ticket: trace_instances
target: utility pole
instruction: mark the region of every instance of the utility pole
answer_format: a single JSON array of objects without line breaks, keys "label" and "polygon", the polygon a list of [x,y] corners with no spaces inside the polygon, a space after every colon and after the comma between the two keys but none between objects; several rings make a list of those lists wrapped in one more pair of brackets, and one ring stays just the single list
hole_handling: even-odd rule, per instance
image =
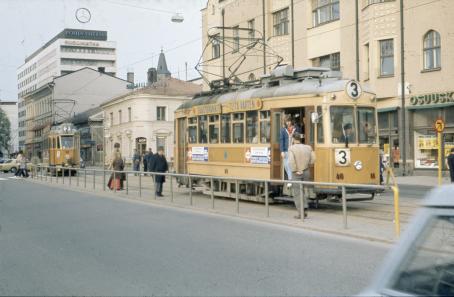
[{"label": "utility pole", "polygon": [[294,0],[291,0],[291,29],[292,33],[291,38],[291,56],[292,66],[294,69],[295,65],[295,44],[294,25]]},{"label": "utility pole", "polygon": [[360,64],[359,49],[359,0],[355,0],[355,25],[356,45],[356,80],[359,81],[360,79],[359,62]]},{"label": "utility pole", "polygon": [[406,133],[406,125],[405,90],[405,46],[404,41],[405,43],[404,34],[404,0],[400,0],[400,34],[401,36],[400,40],[401,46],[400,45],[401,57],[401,122],[402,130],[401,128],[402,138],[402,149],[403,175],[406,176],[407,158]]},{"label": "utility pole", "polygon": [[265,4],[265,0],[262,0],[262,20],[263,24],[262,28],[263,34],[262,39],[263,37],[263,74],[266,74],[267,70],[266,69],[266,22]]},{"label": "utility pole", "polygon": [[226,76],[225,73],[225,9],[223,8],[221,12],[222,16],[222,75],[224,81]]}]

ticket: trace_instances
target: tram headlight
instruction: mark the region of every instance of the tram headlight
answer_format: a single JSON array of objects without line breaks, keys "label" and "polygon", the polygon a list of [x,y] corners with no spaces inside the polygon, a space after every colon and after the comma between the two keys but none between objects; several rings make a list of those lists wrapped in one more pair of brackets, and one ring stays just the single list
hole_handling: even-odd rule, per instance
[{"label": "tram headlight", "polygon": [[362,170],[363,166],[362,162],[358,160],[358,162],[357,160],[354,164],[355,169],[359,171]]}]

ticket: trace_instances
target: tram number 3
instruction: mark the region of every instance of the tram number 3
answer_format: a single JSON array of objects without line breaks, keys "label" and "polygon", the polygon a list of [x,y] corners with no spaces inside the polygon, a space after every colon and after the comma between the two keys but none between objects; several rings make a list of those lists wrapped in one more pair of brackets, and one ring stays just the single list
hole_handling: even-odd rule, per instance
[{"label": "tram number 3", "polygon": [[335,160],[336,166],[349,166],[351,161],[350,154],[350,150],[348,149],[336,149],[335,152]]},{"label": "tram number 3", "polygon": [[346,91],[349,97],[353,99],[357,99],[361,96],[362,92],[361,85],[360,87],[359,83],[353,80],[351,81],[349,81],[346,86]]}]

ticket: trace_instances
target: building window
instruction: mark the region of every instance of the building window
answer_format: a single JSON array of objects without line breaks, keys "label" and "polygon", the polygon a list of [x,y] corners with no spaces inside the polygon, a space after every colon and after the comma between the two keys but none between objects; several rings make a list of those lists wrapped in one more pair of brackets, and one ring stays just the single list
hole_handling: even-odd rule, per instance
[{"label": "building window", "polygon": [[273,13],[273,20],[274,36],[278,36],[287,35],[288,33],[288,22],[289,24],[288,13],[289,9],[287,8]]},{"label": "building window", "polygon": [[338,71],[340,70],[340,53],[334,53],[332,54],[320,57],[313,59],[313,63],[312,61],[314,67],[321,67],[330,68],[331,70]]},{"label": "building window", "polygon": [[160,106],[158,106],[157,109],[157,121],[166,121],[166,107]]},{"label": "building window", "polygon": [[233,29],[233,52],[238,52],[239,50],[240,43],[239,32],[239,26],[235,26]]},{"label": "building window", "polygon": [[111,112],[110,115],[110,126],[113,126],[113,112]]},{"label": "building window", "polygon": [[249,42],[252,43],[254,42],[255,38],[255,19],[254,19],[247,21],[248,29],[249,29],[248,34]]},{"label": "building window", "polygon": [[379,42],[380,46],[380,76],[390,76],[394,75],[394,56],[393,39],[388,39],[386,40],[382,40]]},{"label": "building window", "polygon": [[157,136],[156,141],[156,151],[159,151],[161,148],[164,152],[165,154],[166,150],[166,137],[164,136]]},{"label": "building window", "polygon": [[325,23],[333,21],[338,20],[340,16],[339,9],[339,0],[312,0],[313,14],[313,26],[317,26]]},{"label": "building window", "polygon": [[364,68],[365,69],[364,76],[364,80],[369,80],[370,76],[370,50],[369,43],[364,46],[364,52],[365,60],[364,58],[365,63]]},{"label": "building window", "polygon": [[428,70],[437,69],[441,67],[441,41],[440,34],[437,32],[432,30],[427,32],[424,38],[424,70]]},{"label": "building window", "polygon": [[212,46],[212,58],[215,59],[220,57],[220,36],[221,35],[217,34],[216,35],[212,37],[212,42],[211,40]]},{"label": "building window", "polygon": [[132,111],[131,107],[128,107],[128,122],[131,122],[132,120]]},{"label": "building window", "polygon": [[120,109],[118,112],[119,124],[123,123],[122,122],[122,112]]}]

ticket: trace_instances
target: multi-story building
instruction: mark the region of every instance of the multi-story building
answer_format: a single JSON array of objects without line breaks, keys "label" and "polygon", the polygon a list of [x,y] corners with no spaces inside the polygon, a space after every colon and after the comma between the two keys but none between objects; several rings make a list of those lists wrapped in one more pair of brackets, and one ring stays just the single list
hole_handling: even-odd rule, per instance
[{"label": "multi-story building", "polygon": [[127,88],[129,84],[127,81],[89,68],[84,68],[52,79],[52,81],[31,92],[26,94],[23,98],[26,112],[25,121],[25,145],[26,153],[29,158],[34,157],[38,157],[39,159],[46,160],[48,150],[47,137],[52,125],[61,123],[65,121],[71,121],[74,116],[94,108],[98,106],[107,99],[119,96],[128,92]]},{"label": "multi-story building", "polygon": [[0,151],[0,154],[5,155],[12,153],[17,152],[18,148],[18,140],[17,135],[18,123],[18,107],[16,101],[2,100],[0,98],[0,109],[4,111],[10,122],[10,144],[8,148],[3,148],[4,152]]},{"label": "multi-story building", "polygon": [[[451,83],[454,78],[454,51],[450,50],[454,45],[454,1],[448,0],[276,0],[208,0],[206,8],[202,10],[203,41],[207,46],[204,52],[202,65],[208,80],[231,76],[232,80],[243,81],[254,80],[269,72],[279,62],[299,68],[315,66],[327,67],[341,72],[343,77],[356,79],[376,93],[379,111],[380,145],[398,172],[402,170],[427,173],[438,167],[437,161],[436,138],[433,126],[436,118],[442,118],[447,122],[443,137],[444,152],[454,146],[454,90]],[[230,71],[242,55],[248,56],[234,76]],[[404,72],[404,97],[402,95],[401,72]],[[401,31],[405,42],[401,48]],[[267,45],[264,51],[263,42]]]},{"label": "multi-story building", "polygon": [[107,41],[107,32],[103,31],[72,29],[65,29],[58,34],[31,55],[26,58],[24,64],[18,68],[17,73],[18,84],[19,120],[19,146],[24,149],[26,129],[25,131],[25,123],[26,111],[23,98],[29,93],[34,91],[53,80],[53,78],[73,72],[82,68],[87,67],[115,76],[117,71],[116,58],[116,43],[112,41]]}]

